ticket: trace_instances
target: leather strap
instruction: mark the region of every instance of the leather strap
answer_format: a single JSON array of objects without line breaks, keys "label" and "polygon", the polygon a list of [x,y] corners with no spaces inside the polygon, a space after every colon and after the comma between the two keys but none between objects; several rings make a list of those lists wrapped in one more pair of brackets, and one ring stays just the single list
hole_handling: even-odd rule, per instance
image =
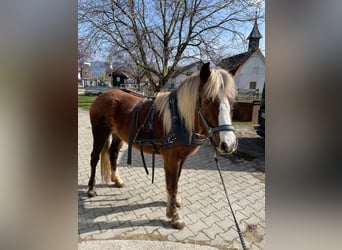
[{"label": "leather strap", "polygon": [[[150,99],[146,98],[145,98],[137,104],[133,110],[133,114],[131,118],[130,125],[129,140],[128,145],[128,149],[127,164],[130,165],[131,165],[132,151],[133,135],[133,131],[134,121],[137,123],[139,116],[140,111],[144,103],[145,103]],[[137,125],[137,134],[139,129],[139,128]]]}]

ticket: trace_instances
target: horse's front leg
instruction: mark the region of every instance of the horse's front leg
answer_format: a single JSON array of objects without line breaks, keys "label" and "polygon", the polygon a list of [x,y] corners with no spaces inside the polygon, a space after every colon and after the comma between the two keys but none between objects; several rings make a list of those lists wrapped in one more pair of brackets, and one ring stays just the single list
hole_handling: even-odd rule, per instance
[{"label": "horse's front leg", "polygon": [[[179,209],[181,207],[183,203],[182,202],[181,196],[180,196],[179,192],[177,192],[176,197],[176,205]],[[182,167],[185,161],[185,159],[183,160],[181,160],[179,164],[178,175],[178,177],[177,184],[180,177],[182,168]]]},{"label": "horse's front leg", "polygon": [[180,215],[178,207],[181,205],[181,201],[179,196],[178,193],[178,182],[180,171],[179,173],[181,166],[181,161],[173,160],[174,161],[168,160],[172,157],[164,157],[164,165],[166,182],[167,194],[167,201],[166,216],[170,218],[171,218],[171,225],[177,229],[181,229],[184,228],[185,224]]}]

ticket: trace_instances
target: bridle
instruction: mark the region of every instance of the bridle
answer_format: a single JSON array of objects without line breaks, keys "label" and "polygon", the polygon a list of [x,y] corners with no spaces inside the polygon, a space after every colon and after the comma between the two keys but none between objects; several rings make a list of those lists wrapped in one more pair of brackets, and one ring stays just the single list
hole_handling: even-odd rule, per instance
[{"label": "bridle", "polygon": [[200,92],[198,92],[198,98],[197,112],[202,121],[207,131],[208,135],[209,138],[213,136],[214,133],[222,131],[231,131],[235,133],[235,128],[230,124],[228,124],[220,125],[216,127],[212,127],[207,121],[203,115],[201,109],[201,103]]},{"label": "bridle", "polygon": [[199,110],[198,108],[198,113],[208,133],[208,137],[211,137],[215,132],[226,131],[230,131],[235,132],[235,128],[232,125],[226,124],[215,127],[210,126],[210,125],[206,120],[203,115],[200,108]]}]

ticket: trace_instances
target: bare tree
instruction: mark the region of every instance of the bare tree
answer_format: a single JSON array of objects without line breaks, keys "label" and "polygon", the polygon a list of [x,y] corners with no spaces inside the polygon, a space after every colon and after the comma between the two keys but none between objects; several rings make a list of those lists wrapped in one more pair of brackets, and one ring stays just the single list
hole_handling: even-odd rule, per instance
[{"label": "bare tree", "polygon": [[[222,33],[239,36],[238,26],[247,21],[255,19],[255,10],[263,5],[263,1],[247,0],[123,0],[79,0],[79,24],[84,25],[88,39],[98,44],[118,47],[129,54],[135,64],[145,71],[146,75],[157,92],[162,88],[169,79],[178,63],[183,59],[197,54],[204,55],[213,48],[219,48],[215,41],[222,38]],[[263,17],[263,11],[259,11],[259,15]]]},{"label": "bare tree", "polygon": [[84,77],[85,63],[87,63],[90,59],[93,53],[93,52],[90,45],[87,40],[88,39],[80,38],[78,40],[78,65],[80,69],[80,76],[82,80]]},{"label": "bare tree", "polygon": [[140,86],[142,81],[146,75],[146,73],[144,69],[143,69],[134,62],[129,54],[125,51],[118,47],[110,47],[109,50],[107,57],[107,61],[112,63],[113,67],[115,67],[117,71],[118,70],[126,70],[130,71],[132,77],[138,86]]}]

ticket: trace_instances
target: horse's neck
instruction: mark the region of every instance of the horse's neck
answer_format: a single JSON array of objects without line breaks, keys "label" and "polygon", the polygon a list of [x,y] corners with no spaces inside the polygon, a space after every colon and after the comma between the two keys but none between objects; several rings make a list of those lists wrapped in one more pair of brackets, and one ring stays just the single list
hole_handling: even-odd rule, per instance
[{"label": "horse's neck", "polygon": [[197,108],[195,112],[196,113],[195,118],[195,131],[193,132],[200,134],[204,134],[206,133],[204,125],[203,125],[199,115],[197,111]]}]

